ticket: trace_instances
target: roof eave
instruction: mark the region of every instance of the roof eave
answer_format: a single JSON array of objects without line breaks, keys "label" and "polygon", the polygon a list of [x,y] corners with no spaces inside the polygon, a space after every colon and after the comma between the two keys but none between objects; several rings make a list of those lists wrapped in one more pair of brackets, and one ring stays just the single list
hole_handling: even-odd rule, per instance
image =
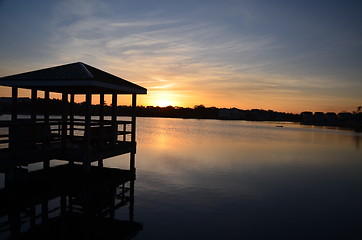
[{"label": "roof eave", "polygon": [[30,89],[35,88],[58,87],[95,87],[105,89],[112,89],[112,92],[118,92],[121,94],[147,94],[147,89],[139,86],[133,87],[122,86],[114,84],[108,83],[92,80],[74,80],[70,81],[58,80],[54,81],[34,80],[29,81],[27,80],[0,80],[0,84],[4,86],[13,87],[28,88]]}]

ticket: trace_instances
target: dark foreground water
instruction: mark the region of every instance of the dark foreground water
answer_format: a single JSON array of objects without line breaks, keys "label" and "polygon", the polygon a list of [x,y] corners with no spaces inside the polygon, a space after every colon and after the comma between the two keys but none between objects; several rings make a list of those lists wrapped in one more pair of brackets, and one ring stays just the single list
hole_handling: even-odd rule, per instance
[{"label": "dark foreground water", "polygon": [[[135,220],[143,223],[143,229],[134,239],[362,239],[362,135],[353,132],[287,123],[269,123],[234,121],[139,118],[137,134],[137,179],[135,185]],[[114,167],[122,167],[124,156],[107,160],[106,165]]]},{"label": "dark foreground water", "polygon": [[[136,156],[137,176],[135,187],[134,220],[143,224],[143,228],[134,239],[362,239],[362,133],[287,123],[269,123],[233,121],[149,118],[137,118],[137,139],[138,143]],[[129,155],[109,159],[104,162],[106,167],[128,168]],[[116,218],[124,218],[127,207],[116,212]]]}]

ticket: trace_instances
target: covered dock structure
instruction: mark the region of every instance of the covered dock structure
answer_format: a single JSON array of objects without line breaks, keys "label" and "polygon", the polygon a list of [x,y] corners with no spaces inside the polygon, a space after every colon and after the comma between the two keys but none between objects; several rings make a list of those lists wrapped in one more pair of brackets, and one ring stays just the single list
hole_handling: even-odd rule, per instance
[{"label": "covered dock structure", "polygon": [[[136,117],[135,112],[137,95],[148,93],[145,88],[81,62],[68,64],[4,77],[0,77],[0,86],[11,87],[11,113],[0,120],[0,173],[5,175],[4,183],[0,177],[0,239],[37,239],[41,238],[62,239],[129,239],[142,229],[142,224],[134,221],[134,182],[136,178],[135,160],[136,148]],[[108,168],[103,166],[104,159],[129,153],[129,169]],[[118,95],[127,95],[131,97],[131,115],[121,120],[117,115]],[[29,89],[31,93],[29,114],[25,117],[20,115],[20,107],[19,89]],[[61,115],[55,116],[50,114],[53,106],[50,97],[51,92],[61,94]],[[76,111],[75,101],[78,94],[85,97],[82,114]],[[110,115],[105,116],[105,95],[111,95],[111,108]],[[116,211],[128,205],[128,216],[118,220]],[[92,109],[92,100],[99,96],[99,106],[96,113]],[[43,163],[41,169],[34,170],[25,166],[34,163]],[[41,112],[37,108],[38,98],[44,96]],[[62,160],[65,164],[51,164],[51,160]]]},{"label": "covered dock structure", "polygon": [[[92,162],[97,162],[101,167],[104,159],[122,154],[130,153],[130,169],[135,169],[136,137],[136,118],[135,113],[137,94],[147,94],[146,89],[136,84],[81,62],[72,63],[4,77],[0,77],[0,86],[11,87],[11,120],[0,121],[0,169],[7,169],[36,162],[44,162],[44,168],[49,167],[49,161],[54,159],[68,161],[72,163],[78,162],[83,164],[85,170],[89,169]],[[31,89],[31,102],[30,117],[26,119],[19,118],[18,105],[19,88]],[[117,95],[129,95],[132,99],[132,113],[129,120],[117,120]],[[49,115],[50,101],[50,93],[60,93],[63,108],[61,117],[55,118]],[[77,117],[78,113],[74,112],[74,104],[76,95],[85,95],[85,112],[83,117]],[[111,95],[111,116],[106,119],[104,113],[104,100],[106,94]],[[37,99],[40,91],[43,91],[45,106],[41,115],[36,112]],[[99,110],[98,114],[91,113],[92,100],[99,95]]]}]

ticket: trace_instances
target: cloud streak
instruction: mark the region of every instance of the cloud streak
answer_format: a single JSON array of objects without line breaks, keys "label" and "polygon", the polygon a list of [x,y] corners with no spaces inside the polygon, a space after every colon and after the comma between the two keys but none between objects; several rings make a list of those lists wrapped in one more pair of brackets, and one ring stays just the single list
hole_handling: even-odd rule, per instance
[{"label": "cloud streak", "polygon": [[[358,31],[336,32],[336,23],[331,28],[325,21],[318,18],[318,11],[308,16],[311,20],[303,18],[296,9],[309,9],[309,5],[287,5],[289,12],[279,8],[279,2],[272,6],[268,3],[262,5],[249,1],[228,1],[222,2],[212,1],[207,6],[186,0],[179,8],[161,1],[154,5],[137,6],[133,1],[83,1],[69,0],[52,2],[39,30],[40,41],[26,42],[28,46],[34,45],[33,49],[43,49],[39,51],[30,51],[25,58],[20,52],[11,53],[8,49],[0,48],[3,57],[0,71],[4,75],[14,73],[14,62],[24,67],[18,71],[30,70],[75,61],[83,61],[145,86],[150,90],[148,96],[142,98],[143,104],[149,104],[161,94],[170,98],[173,96],[178,104],[191,106],[202,103],[208,105],[250,108],[267,106],[278,110],[301,111],[302,106],[314,101],[333,101],[333,96],[341,102],[341,107],[351,103],[356,104],[362,100],[355,92],[362,87],[360,60],[362,45]],[[10,28],[0,24],[8,33]],[[324,16],[333,20],[330,13]],[[23,62],[18,59],[24,57]]]}]

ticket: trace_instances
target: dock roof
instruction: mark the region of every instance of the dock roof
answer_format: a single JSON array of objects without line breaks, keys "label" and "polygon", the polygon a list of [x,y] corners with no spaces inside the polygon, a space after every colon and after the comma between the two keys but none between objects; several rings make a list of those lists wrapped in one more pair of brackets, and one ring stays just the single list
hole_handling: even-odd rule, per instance
[{"label": "dock roof", "polygon": [[81,62],[72,63],[48,68],[13,75],[2,77],[0,77],[0,85],[4,86],[15,87],[30,89],[35,89],[53,92],[83,94],[90,90],[94,94],[104,93],[107,94],[115,93],[122,94],[147,94],[147,89],[121,78]]}]

